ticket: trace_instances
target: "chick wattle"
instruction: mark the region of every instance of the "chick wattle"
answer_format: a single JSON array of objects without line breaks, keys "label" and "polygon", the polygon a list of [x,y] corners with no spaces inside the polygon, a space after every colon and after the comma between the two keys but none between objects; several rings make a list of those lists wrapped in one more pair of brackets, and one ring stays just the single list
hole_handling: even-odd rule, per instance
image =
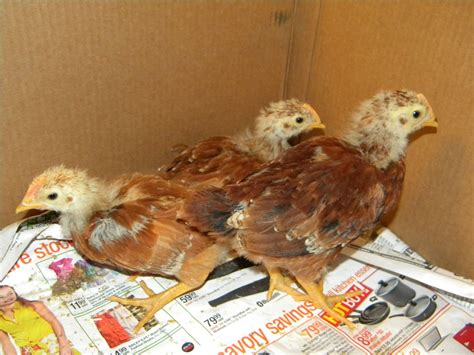
[{"label": "chick wattle", "polygon": [[232,137],[212,137],[204,140],[189,148],[185,149],[167,166],[162,168],[164,178],[184,182],[188,184],[207,184],[219,187],[239,181],[257,169],[264,162],[275,158],[282,152],[291,147],[289,140],[315,128],[325,128],[316,112],[309,104],[294,99],[272,103],[261,111],[259,116],[255,120],[255,128],[246,130]]},{"label": "chick wattle", "polygon": [[[268,298],[276,288],[286,292],[298,300],[310,300],[337,319],[353,328],[352,323],[331,309],[330,303],[357,294],[353,293],[335,297],[326,297],[323,293],[322,279],[327,265],[333,260],[344,246],[354,239],[376,228],[384,216],[394,209],[399,201],[405,172],[405,152],[410,134],[425,126],[437,126],[433,111],[424,96],[411,91],[383,91],[362,104],[353,118],[353,127],[344,139],[329,137],[314,137],[286,151],[240,182],[219,188],[205,189],[186,199],[186,204],[180,216],[202,231],[226,234],[237,252],[254,262],[264,264],[271,276]],[[280,269],[290,273],[308,294],[304,295],[290,287],[288,280],[282,277]]]}]

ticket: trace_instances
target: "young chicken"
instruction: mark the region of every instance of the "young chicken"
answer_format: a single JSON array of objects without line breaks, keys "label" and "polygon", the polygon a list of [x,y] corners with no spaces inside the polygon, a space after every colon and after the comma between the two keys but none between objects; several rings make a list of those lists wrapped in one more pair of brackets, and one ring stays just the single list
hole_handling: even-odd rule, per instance
[{"label": "young chicken", "polygon": [[[309,300],[335,318],[351,327],[352,323],[332,310],[328,304],[356,294],[328,297],[323,294],[322,280],[326,266],[333,260],[344,246],[357,237],[374,229],[383,216],[395,208],[399,200],[405,172],[405,154],[409,135],[425,126],[437,126],[433,111],[424,96],[411,91],[392,91],[379,93],[363,104],[353,118],[353,128],[344,139],[329,137],[314,137],[286,151],[277,159],[266,164],[258,171],[236,184],[228,185],[222,189],[212,188],[200,191],[187,201],[179,215],[198,229],[233,236],[233,246],[238,253],[254,262],[263,264],[270,273],[270,285],[268,297],[277,289],[287,292],[297,300]],[[303,295],[291,287],[281,274],[280,268],[292,274],[307,293]]]},{"label": "young chicken", "polygon": [[191,192],[179,184],[167,181],[159,177],[136,174],[120,178],[108,184],[95,178],[89,177],[85,171],[58,166],[49,169],[34,179],[17,209],[17,213],[31,209],[53,210],[60,213],[60,221],[64,234],[72,238],[78,251],[87,259],[112,267],[137,273],[176,277],[180,283],[156,296],[144,283],[140,284],[149,297],[145,299],[126,299],[113,296],[111,300],[124,304],[146,307],[148,312],[135,328],[137,333],[153,316],[156,312],[175,298],[202,285],[214,267],[224,261],[228,251],[225,245],[190,228],[181,221],[177,220],[176,212],[182,201]]},{"label": "young chicken", "polygon": [[295,99],[273,103],[262,110],[256,120],[254,130],[249,129],[233,137],[214,137],[201,141],[194,146],[186,149],[167,167],[162,169],[166,172],[162,175],[167,179],[182,181],[188,184],[207,184],[219,187],[241,180],[254,171],[264,162],[275,158],[282,152],[291,147],[289,140],[315,128],[325,128],[317,113],[310,105]]}]

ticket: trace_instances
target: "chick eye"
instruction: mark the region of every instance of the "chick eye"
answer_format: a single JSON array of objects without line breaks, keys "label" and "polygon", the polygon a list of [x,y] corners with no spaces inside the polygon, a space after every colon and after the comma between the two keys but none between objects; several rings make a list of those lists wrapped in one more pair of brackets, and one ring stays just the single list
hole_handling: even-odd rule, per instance
[{"label": "chick eye", "polygon": [[58,194],[56,193],[52,193],[48,195],[47,198],[51,200],[55,200],[58,196]]},{"label": "chick eye", "polygon": [[417,119],[420,115],[421,114],[420,111],[413,111],[412,114],[413,118]]},{"label": "chick eye", "polygon": [[302,117],[297,117],[295,121],[300,124],[304,121],[304,118]]}]

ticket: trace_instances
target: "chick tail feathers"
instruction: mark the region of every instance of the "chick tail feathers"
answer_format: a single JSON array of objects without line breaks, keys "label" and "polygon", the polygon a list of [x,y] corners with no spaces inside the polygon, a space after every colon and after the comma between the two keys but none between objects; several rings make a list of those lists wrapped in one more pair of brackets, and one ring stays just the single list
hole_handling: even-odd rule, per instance
[{"label": "chick tail feathers", "polygon": [[179,218],[185,221],[188,225],[197,229],[202,232],[225,234],[232,230],[232,226],[227,224],[227,220],[240,205],[228,198],[224,190],[214,187],[209,187],[194,193],[188,198],[184,202],[179,214]]}]

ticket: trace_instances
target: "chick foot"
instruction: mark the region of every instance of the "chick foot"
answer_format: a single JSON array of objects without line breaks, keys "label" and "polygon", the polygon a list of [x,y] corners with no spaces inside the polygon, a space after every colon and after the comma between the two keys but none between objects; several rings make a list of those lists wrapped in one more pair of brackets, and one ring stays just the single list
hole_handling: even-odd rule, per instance
[{"label": "chick foot", "polygon": [[276,268],[268,269],[270,278],[270,283],[269,288],[267,294],[267,301],[271,300],[272,297],[275,290],[279,290],[284,292],[292,296],[294,300],[298,297],[304,296],[304,294],[298,291],[291,286],[293,282],[291,278],[282,275],[280,269]]},{"label": "chick foot", "polygon": [[147,298],[125,298],[114,296],[109,297],[109,300],[113,302],[117,302],[124,305],[130,305],[144,307],[147,311],[145,315],[135,327],[134,330],[135,335],[146,323],[152,319],[156,312],[161,309],[170,302],[181,295],[190,291],[195,288],[189,286],[184,283],[180,283],[158,294],[155,293],[141,280],[140,285],[144,291],[149,297]]},{"label": "chick foot", "polygon": [[315,306],[323,310],[335,319],[343,323],[353,330],[357,327],[349,320],[333,310],[332,307],[334,304],[347,298],[353,297],[361,295],[365,291],[361,290],[347,293],[342,295],[332,296],[326,296],[323,292],[323,283],[322,279],[318,284],[297,279],[299,284],[302,286],[307,293],[307,295],[296,296],[295,300],[300,301],[308,301],[312,302]]},{"label": "chick foot", "polygon": [[354,291],[348,292],[344,294],[331,296],[324,295],[326,302],[331,308],[337,303],[345,300],[352,297],[356,297],[361,295],[365,292],[362,290],[357,290],[359,291]]}]

